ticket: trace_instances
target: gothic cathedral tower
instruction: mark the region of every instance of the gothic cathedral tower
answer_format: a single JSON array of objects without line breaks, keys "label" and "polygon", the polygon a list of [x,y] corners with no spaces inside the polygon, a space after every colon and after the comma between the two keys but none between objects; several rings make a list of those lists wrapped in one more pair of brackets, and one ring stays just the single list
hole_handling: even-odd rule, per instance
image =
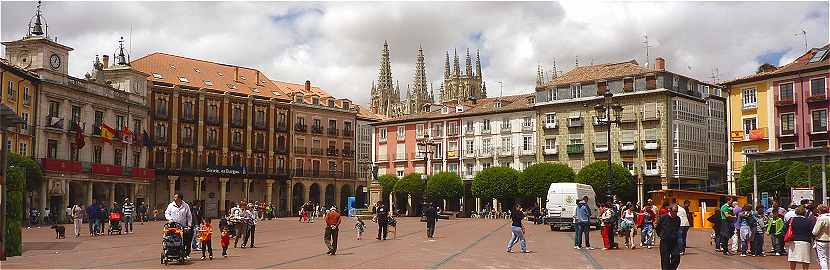
[{"label": "gothic cathedral tower", "polygon": [[469,51],[469,48],[466,52],[465,67],[464,73],[462,73],[457,52],[454,52],[452,70],[450,67],[449,53],[447,51],[444,66],[444,77],[440,92],[441,96],[440,103],[451,102],[463,102],[469,99],[481,99],[487,97],[486,91],[486,87],[483,83],[480,59],[480,55],[478,51],[476,52],[475,73],[473,71],[473,67]]},{"label": "gothic cathedral tower", "polygon": [[392,79],[390,55],[388,45],[388,44],[385,40],[381,55],[378,80],[376,86],[373,81],[371,92],[371,109],[373,113],[390,116],[393,112],[391,111],[396,107],[395,104],[400,103],[400,97],[399,88],[394,87]]}]

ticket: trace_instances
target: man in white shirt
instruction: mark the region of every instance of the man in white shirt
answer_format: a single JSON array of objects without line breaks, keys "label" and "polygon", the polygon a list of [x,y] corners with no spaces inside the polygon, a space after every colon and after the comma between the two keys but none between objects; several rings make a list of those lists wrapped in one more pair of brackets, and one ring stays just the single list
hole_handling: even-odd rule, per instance
[{"label": "man in white shirt", "polygon": [[784,223],[787,224],[788,224],[789,220],[794,217],[797,216],[795,212],[795,209],[798,207],[794,205],[791,205],[789,209],[784,215]]},{"label": "man in white shirt", "polygon": [[249,237],[250,239],[250,248],[255,248],[254,244],[255,232],[257,220],[257,212],[255,209],[254,205],[249,203],[245,208],[243,212],[243,219],[246,225],[246,229],[242,246],[242,248],[246,248]]},{"label": "man in white shirt", "polygon": [[[189,205],[181,199],[184,197],[179,193],[174,193],[173,200],[168,206],[164,213],[165,217],[168,222],[175,222],[181,225],[184,229],[184,239],[183,243],[189,243],[192,241],[193,233],[192,228],[188,228],[192,225],[192,216]],[[190,244],[185,244],[184,246],[187,259],[190,259]]]},{"label": "man in white shirt", "polygon": [[682,256],[685,252],[686,242],[686,237],[690,227],[690,222],[688,214],[689,209],[690,205],[690,201],[685,200],[682,207],[678,207],[677,215],[680,219],[680,234],[678,238],[679,242],[680,253]]}]

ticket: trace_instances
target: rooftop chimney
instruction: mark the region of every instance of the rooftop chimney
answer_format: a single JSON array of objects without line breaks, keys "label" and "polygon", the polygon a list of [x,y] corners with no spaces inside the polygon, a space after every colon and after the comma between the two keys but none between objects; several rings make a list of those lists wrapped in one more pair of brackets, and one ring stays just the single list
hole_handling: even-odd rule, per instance
[{"label": "rooftop chimney", "polygon": [[109,56],[107,55],[103,55],[103,66],[104,68],[108,68],[109,66]]},{"label": "rooftop chimney", "polygon": [[306,80],[305,83],[305,90],[308,92],[310,92],[311,84],[310,80]]},{"label": "rooftop chimney", "polygon": [[657,57],[655,60],[655,67],[657,70],[664,71],[665,69],[665,59],[661,57]]}]

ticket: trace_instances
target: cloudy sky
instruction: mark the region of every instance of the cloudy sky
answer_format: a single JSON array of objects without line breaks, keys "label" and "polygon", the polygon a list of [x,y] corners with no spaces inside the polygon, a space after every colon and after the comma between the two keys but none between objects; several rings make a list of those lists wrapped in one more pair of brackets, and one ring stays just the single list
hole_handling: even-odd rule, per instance
[{"label": "cloudy sky", "polygon": [[[129,37],[133,60],[156,51],[261,69],[273,79],[300,82],[309,80],[336,95],[367,104],[371,82],[377,79],[379,55],[384,39],[389,41],[393,65],[393,77],[404,86],[412,81],[418,45],[425,49],[429,80],[438,88],[441,81],[444,52],[457,49],[460,55],[467,49],[481,51],[484,76],[490,96],[498,94],[498,80],[504,83],[504,94],[532,92],[538,64],[551,71],[555,59],[558,70],[568,71],[575,66],[577,57],[581,65],[637,59],[642,64],[646,60],[642,35],[648,34],[651,58],[663,55],[670,70],[709,81],[716,67],[721,80],[751,73],[762,63],[785,64],[804,52],[803,38],[795,35],[805,29],[809,48],[828,44],[828,2],[602,2],[571,1],[567,2],[312,2],[299,3],[279,2],[45,2],[44,9],[51,35],[58,37],[59,42],[74,48],[69,65],[71,74],[80,77],[89,70],[95,54],[113,54],[120,36]],[[29,18],[34,14],[35,2],[0,2],[2,41],[18,39],[24,35]]]}]

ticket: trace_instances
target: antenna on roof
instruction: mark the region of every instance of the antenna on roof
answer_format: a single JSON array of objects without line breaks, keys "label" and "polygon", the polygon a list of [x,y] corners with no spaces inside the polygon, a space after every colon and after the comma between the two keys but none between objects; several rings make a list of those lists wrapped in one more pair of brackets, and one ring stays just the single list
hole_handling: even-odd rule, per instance
[{"label": "antenna on roof", "polygon": [[805,30],[803,29],[802,28],[801,33],[796,33],[795,35],[796,37],[801,36],[803,38],[805,50],[806,51],[808,50],[807,39],[807,34]]},{"label": "antenna on roof", "polygon": [[646,56],[645,67],[648,68],[650,63],[649,52],[650,45],[649,45],[647,33],[642,36],[644,37],[644,41],[642,42],[644,45]]},{"label": "antenna on roof", "polygon": [[499,101],[502,98],[503,94],[503,81],[499,81],[497,82],[500,86],[500,90]]},{"label": "antenna on roof", "polygon": [[710,78],[712,79],[714,84],[717,84],[719,80],[719,69],[717,67],[713,67],[712,73]]},{"label": "antenna on roof", "polygon": [[130,30],[128,35],[129,39],[129,44],[128,53],[127,57],[128,57],[127,61],[129,64],[130,60],[130,56],[132,52],[131,46],[132,44],[132,24],[130,24]]}]

